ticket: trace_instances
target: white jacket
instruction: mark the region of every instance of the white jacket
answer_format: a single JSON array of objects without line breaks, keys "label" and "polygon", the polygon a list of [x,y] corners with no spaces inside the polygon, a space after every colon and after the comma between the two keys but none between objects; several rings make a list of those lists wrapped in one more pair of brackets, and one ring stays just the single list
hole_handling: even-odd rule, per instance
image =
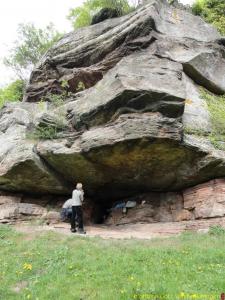
[{"label": "white jacket", "polygon": [[75,189],[76,190],[73,190],[72,194],[72,198],[71,202],[70,202],[72,206],[82,206],[82,203],[84,199],[84,194],[83,190],[79,190]]}]

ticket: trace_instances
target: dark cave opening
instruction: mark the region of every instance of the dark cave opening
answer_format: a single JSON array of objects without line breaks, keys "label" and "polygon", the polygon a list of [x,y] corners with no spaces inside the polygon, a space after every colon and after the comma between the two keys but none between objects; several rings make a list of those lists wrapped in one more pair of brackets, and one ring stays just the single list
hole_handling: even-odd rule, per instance
[{"label": "dark cave opening", "polygon": [[[84,209],[84,215],[87,215],[87,216],[91,222],[91,223],[96,224],[104,224],[106,220],[110,213],[110,210],[113,204],[113,202],[109,202],[105,203],[101,202],[93,202],[91,206],[91,207],[85,209],[85,206]],[[88,212],[89,208],[91,211],[88,217],[88,213]]]}]

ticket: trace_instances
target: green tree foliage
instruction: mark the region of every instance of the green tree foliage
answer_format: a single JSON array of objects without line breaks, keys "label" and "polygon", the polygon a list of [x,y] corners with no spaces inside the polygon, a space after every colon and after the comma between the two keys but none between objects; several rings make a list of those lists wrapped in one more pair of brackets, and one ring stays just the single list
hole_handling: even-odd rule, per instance
[{"label": "green tree foliage", "polygon": [[21,101],[23,97],[23,95],[24,85],[25,85],[23,80],[16,80],[4,88],[0,89],[0,108],[3,106],[6,101]]},{"label": "green tree foliage", "polygon": [[21,79],[26,79],[33,67],[40,59],[43,54],[59,39],[61,35],[55,30],[54,25],[50,23],[48,26],[43,29],[35,27],[31,22],[27,24],[20,24],[18,28],[18,38],[15,42],[15,46],[11,49],[10,54],[4,61],[5,65],[11,68],[15,71],[17,76]]},{"label": "green tree foliage", "polygon": [[195,0],[197,1],[193,4],[192,9],[193,13],[202,17],[208,22],[214,25],[222,35],[225,35],[225,1],[223,0]]},{"label": "green tree foliage", "polygon": [[68,17],[68,19],[72,22],[73,26],[75,29],[81,27],[82,27],[90,25],[93,15],[101,9],[104,8],[113,8],[118,10],[120,16],[128,13],[134,9],[139,3],[140,5],[140,1],[136,0],[131,1],[131,2],[127,0],[87,0],[85,1],[84,1],[83,5],[70,10]]}]

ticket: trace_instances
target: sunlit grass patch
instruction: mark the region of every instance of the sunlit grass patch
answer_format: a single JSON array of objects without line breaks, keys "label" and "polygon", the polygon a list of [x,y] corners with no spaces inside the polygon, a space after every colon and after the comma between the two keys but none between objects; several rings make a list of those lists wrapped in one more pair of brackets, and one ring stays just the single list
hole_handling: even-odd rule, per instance
[{"label": "sunlit grass patch", "polygon": [[[99,238],[92,238],[75,236],[66,236],[51,232],[37,234],[32,241],[26,240],[26,236],[18,233],[8,227],[0,226],[0,232],[4,235],[1,241],[9,241],[0,247],[1,266],[0,277],[1,281],[0,290],[0,299],[56,299],[60,300],[75,299],[145,299],[161,299],[192,299],[193,295],[205,295],[218,296],[224,290],[225,256],[225,235],[218,233],[219,229],[213,230],[213,234],[186,233],[178,237],[163,239],[156,239],[148,241],[134,240],[103,240]],[[180,298],[184,294],[186,298]]]}]

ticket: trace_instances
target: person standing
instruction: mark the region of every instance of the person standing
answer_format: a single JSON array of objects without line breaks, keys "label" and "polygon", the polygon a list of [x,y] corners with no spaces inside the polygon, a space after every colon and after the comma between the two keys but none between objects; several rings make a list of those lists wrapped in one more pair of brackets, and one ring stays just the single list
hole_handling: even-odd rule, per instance
[{"label": "person standing", "polygon": [[78,233],[85,234],[86,232],[84,231],[83,222],[83,215],[82,206],[84,198],[84,194],[83,187],[81,183],[77,183],[76,188],[72,193],[72,202],[71,200],[72,208],[71,227],[71,232],[76,232],[76,219],[78,223]]}]

